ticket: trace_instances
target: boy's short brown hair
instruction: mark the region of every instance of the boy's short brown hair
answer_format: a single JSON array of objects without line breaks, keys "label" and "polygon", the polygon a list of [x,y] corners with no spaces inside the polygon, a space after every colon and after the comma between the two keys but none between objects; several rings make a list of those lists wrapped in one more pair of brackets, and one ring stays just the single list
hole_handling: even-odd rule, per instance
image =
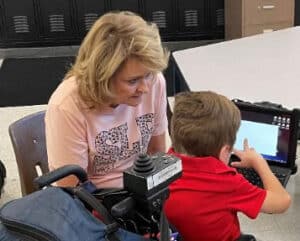
[{"label": "boy's short brown hair", "polygon": [[175,96],[174,112],[172,117],[171,126],[171,136],[173,147],[176,152],[183,153],[193,156],[213,156],[219,159],[219,154],[222,147],[227,144],[231,147],[233,147],[236,137],[236,133],[240,125],[241,118],[239,109],[235,105],[234,103],[224,96],[210,91],[201,91],[199,92],[183,92]]}]

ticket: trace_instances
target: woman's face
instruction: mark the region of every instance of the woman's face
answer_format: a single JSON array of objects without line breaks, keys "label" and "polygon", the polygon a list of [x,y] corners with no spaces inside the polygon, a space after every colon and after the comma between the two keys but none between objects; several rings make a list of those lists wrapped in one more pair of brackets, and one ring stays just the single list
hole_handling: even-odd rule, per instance
[{"label": "woman's face", "polygon": [[116,97],[112,101],[111,105],[113,106],[121,104],[125,104],[131,106],[135,106],[139,105],[142,101],[143,95],[149,92],[149,90],[152,86],[154,77],[152,72],[151,72],[135,58],[129,58],[124,64],[120,71],[116,74],[112,80],[111,84],[111,88]]}]

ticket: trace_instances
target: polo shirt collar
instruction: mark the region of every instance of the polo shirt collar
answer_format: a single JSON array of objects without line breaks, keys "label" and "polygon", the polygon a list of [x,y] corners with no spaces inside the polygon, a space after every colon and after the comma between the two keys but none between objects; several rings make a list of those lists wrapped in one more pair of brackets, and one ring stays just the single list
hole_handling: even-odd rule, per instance
[{"label": "polo shirt collar", "polygon": [[220,160],[212,156],[201,157],[197,157],[189,156],[184,154],[176,153],[172,147],[168,152],[169,154],[174,155],[178,157],[182,160],[183,171],[186,172],[196,172],[217,173],[224,173],[231,172],[236,173],[236,169],[228,166],[226,165]]}]

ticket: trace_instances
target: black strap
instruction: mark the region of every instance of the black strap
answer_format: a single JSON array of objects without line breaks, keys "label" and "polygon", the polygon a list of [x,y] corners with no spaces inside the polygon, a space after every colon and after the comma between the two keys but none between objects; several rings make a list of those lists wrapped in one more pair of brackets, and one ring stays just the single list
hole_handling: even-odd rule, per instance
[{"label": "black strap", "polygon": [[119,229],[119,225],[111,215],[102,203],[97,199],[90,193],[82,187],[78,187],[72,188],[72,193],[76,196],[82,201],[88,205],[93,209],[99,213],[103,219],[103,223],[107,225],[106,230],[106,240],[111,241],[120,241],[115,234],[115,232]]},{"label": "black strap", "polygon": [[160,222],[159,226],[160,232],[160,241],[170,241],[171,239],[170,240],[170,235],[169,224],[164,212],[163,213],[163,209],[160,214]]}]

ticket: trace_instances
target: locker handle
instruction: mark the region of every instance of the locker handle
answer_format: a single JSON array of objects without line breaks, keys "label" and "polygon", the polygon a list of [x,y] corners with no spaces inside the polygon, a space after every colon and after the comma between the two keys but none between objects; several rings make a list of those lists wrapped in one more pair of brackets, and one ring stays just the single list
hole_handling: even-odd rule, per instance
[{"label": "locker handle", "polygon": [[274,29],[263,29],[263,33],[269,33],[274,31]]},{"label": "locker handle", "polygon": [[263,5],[263,7],[262,8],[266,10],[273,9],[275,8],[275,5]]}]

